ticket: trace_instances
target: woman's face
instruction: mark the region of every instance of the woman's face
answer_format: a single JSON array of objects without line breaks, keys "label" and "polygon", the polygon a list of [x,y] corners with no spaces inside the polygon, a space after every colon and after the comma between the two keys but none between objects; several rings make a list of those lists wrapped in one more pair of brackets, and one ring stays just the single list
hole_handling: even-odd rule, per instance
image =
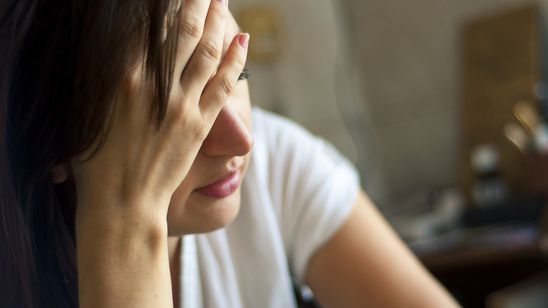
[{"label": "woman's face", "polygon": [[[235,88],[232,95],[226,103],[215,122],[187,176],[172,196],[167,218],[169,236],[176,236],[184,234],[208,232],[226,226],[236,217],[240,206],[240,185],[246,172],[253,143],[253,138],[251,134],[251,111],[247,81],[241,80]],[[224,53],[232,40],[232,38],[240,31],[234,19],[230,16],[225,35]]]}]

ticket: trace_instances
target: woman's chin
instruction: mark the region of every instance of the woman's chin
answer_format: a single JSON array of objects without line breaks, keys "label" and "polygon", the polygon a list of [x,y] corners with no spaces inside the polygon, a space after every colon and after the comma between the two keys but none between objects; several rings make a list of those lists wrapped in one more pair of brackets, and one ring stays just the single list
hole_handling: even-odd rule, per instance
[{"label": "woman's chin", "polygon": [[195,191],[191,193],[185,204],[171,204],[168,216],[168,236],[179,236],[187,234],[206,233],[214,231],[225,227],[231,223],[236,217],[239,211],[240,205],[240,187],[235,192],[228,196],[223,198],[218,198],[205,195]]}]

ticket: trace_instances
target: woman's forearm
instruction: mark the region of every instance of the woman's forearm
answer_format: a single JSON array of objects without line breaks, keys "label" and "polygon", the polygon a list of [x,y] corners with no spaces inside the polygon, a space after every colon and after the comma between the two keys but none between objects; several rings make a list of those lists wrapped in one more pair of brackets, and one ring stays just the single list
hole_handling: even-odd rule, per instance
[{"label": "woman's forearm", "polygon": [[[136,214],[129,211],[123,211],[123,207],[111,207],[115,209],[99,212],[89,211],[94,208],[90,206],[84,209],[79,207],[76,219],[78,274],[79,278],[79,303],[81,308],[102,307],[106,308],[113,307],[173,307],[167,244],[167,225],[165,219],[161,220],[161,215]],[[158,215],[158,219],[151,218]]]}]

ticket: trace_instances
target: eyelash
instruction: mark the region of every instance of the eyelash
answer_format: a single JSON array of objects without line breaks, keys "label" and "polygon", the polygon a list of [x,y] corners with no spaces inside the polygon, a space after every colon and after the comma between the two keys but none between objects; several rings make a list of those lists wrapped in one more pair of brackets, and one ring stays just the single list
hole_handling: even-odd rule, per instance
[{"label": "eyelash", "polygon": [[245,68],[244,68],[241,74],[239,75],[238,80],[239,81],[243,80],[247,80],[249,77],[250,76],[249,69]]}]

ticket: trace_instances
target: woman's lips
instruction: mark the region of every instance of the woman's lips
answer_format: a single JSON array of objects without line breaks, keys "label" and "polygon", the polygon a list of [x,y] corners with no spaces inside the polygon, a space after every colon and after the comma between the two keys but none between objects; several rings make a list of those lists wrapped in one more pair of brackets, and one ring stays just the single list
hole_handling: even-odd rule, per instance
[{"label": "woman's lips", "polygon": [[241,178],[238,170],[231,173],[226,177],[218,181],[206,186],[196,189],[196,192],[211,197],[221,199],[219,198],[224,198],[230,195],[235,192],[238,188],[240,184]]}]

